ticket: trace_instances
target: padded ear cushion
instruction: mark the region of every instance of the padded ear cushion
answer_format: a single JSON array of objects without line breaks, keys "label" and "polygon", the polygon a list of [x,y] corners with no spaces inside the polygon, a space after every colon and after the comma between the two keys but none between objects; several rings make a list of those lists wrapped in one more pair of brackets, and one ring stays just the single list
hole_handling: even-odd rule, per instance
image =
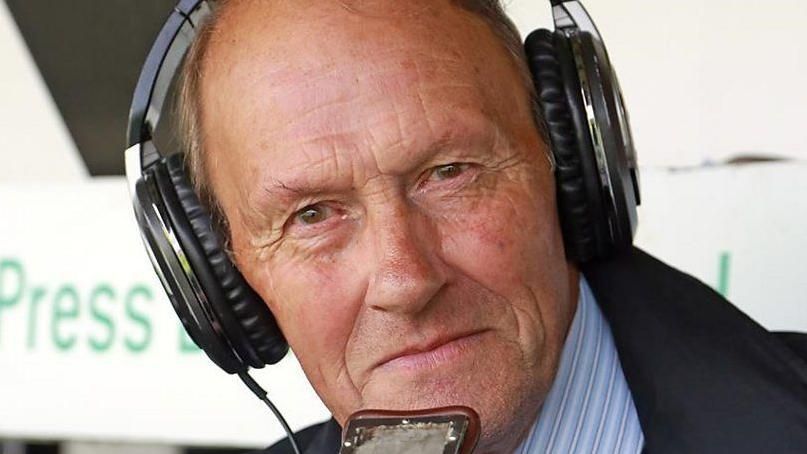
[{"label": "padded ear cushion", "polygon": [[589,135],[574,63],[564,35],[540,29],[531,33],[525,42],[525,49],[535,88],[538,101],[546,123],[556,164],[556,179],[558,207],[567,256],[579,263],[587,262],[601,255],[600,229],[605,217],[596,215],[599,208],[596,167]]},{"label": "padded ear cushion", "polygon": [[229,341],[243,361],[253,367],[261,367],[278,362],[289,348],[268,307],[247,283],[226,254],[218,234],[213,228],[209,214],[196,195],[187,176],[182,155],[174,154],[164,159],[164,170],[166,174],[161,178],[158,171],[158,185],[167,176],[170,187],[167,191],[160,185],[161,192],[169,192],[164,199],[172,199],[170,192],[176,194],[176,204],[166,203],[170,214],[178,231],[178,236],[204,291],[208,295],[209,303],[219,317]]}]

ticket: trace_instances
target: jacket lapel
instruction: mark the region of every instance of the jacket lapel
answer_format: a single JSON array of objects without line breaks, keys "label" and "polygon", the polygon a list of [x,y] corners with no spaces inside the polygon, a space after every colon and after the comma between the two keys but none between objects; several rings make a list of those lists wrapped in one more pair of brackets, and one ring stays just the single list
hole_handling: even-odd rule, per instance
[{"label": "jacket lapel", "polygon": [[330,420],[323,423],[308,445],[303,451],[303,454],[337,454],[341,446],[341,428],[332,417]]},{"label": "jacket lapel", "polygon": [[584,273],[611,327],[625,375],[634,398],[649,453],[715,453],[804,452],[807,447],[807,364],[784,344],[698,280],[671,268],[636,248],[620,258],[586,267]]}]

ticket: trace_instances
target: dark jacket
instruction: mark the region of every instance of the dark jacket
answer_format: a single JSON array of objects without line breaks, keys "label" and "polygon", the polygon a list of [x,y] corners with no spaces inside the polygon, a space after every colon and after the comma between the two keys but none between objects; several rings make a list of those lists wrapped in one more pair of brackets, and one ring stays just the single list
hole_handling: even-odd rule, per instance
[{"label": "dark jacket", "polygon": [[[625,376],[632,393],[645,439],[645,453],[807,453],[807,334],[768,332],[703,283],[666,265],[636,248],[616,259],[588,266],[583,271],[596,298],[611,327]],[[338,453],[342,429],[332,420],[300,431],[297,437],[305,454]],[[288,442],[284,440],[262,452],[270,454],[292,453]]]}]

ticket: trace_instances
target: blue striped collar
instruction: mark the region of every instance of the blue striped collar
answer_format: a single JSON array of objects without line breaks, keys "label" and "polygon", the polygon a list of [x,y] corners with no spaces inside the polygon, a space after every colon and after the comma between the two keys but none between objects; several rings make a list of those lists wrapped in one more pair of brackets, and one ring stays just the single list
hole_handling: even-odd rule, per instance
[{"label": "blue striped collar", "polygon": [[637,413],[621,367],[610,328],[599,308],[585,278],[580,276],[578,307],[563,348],[556,377],[537,419],[523,443],[515,452],[519,454],[552,453],[574,454],[581,453],[635,454],[641,452],[644,440]]}]

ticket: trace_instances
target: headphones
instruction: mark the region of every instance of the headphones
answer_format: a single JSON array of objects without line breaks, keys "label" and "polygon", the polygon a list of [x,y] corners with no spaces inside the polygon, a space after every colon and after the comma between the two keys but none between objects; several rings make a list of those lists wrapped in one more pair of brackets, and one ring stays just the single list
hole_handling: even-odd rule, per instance
[{"label": "headphones", "polygon": [[[168,18],[151,49],[140,74],[131,105],[127,130],[126,171],[136,218],[150,260],[189,336],[216,364],[229,373],[245,374],[250,367],[258,369],[281,360],[289,348],[271,312],[230,261],[208,212],[195,193],[185,167],[182,153],[163,154],[158,151],[152,139],[172,81],[199,26],[211,12],[206,0],[181,0]],[[539,106],[544,118],[556,166],[557,201],[567,256],[579,264],[608,258],[630,247],[637,224],[636,207],[640,203],[637,166],[628,119],[617,80],[597,28],[579,1],[552,0],[555,31],[540,29],[531,33],[524,44]]]}]

